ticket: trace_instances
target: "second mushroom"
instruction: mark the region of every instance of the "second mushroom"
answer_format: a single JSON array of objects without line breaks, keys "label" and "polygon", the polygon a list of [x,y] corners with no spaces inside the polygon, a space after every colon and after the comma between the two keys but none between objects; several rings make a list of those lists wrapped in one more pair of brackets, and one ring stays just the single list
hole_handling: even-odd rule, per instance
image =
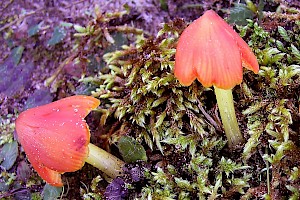
[{"label": "second mushroom", "polygon": [[124,162],[109,153],[90,143],[90,131],[84,118],[88,115],[91,110],[96,108],[101,103],[98,99],[88,96],[79,95],[68,97],[45,105],[29,109],[21,113],[16,121],[16,130],[18,138],[27,156],[33,167],[42,178],[48,183],[53,186],[59,187],[64,186],[60,175],[66,172],[73,172],[79,170],[87,162],[113,178],[117,177],[121,173]]},{"label": "second mushroom", "polygon": [[242,83],[243,73],[243,66],[257,74],[259,70],[259,66],[255,56],[245,41],[213,10],[208,10],[202,16],[193,22],[184,30],[179,39],[175,56],[175,66],[174,73],[176,77],[182,85],[187,86],[191,85],[196,78],[201,82],[204,87],[209,87],[214,86],[215,93],[222,121],[228,142],[230,148],[241,143],[243,139],[242,135],[239,129],[235,113],[232,92],[232,88],[236,85]]}]

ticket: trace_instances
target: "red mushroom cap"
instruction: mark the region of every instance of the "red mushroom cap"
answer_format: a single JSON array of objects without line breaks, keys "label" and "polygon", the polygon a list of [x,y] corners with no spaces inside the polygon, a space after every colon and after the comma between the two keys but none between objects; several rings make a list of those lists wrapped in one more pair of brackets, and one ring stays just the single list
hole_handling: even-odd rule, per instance
[{"label": "red mushroom cap", "polygon": [[178,42],[175,58],[175,66],[174,73],[175,75],[182,85],[188,86],[197,78],[202,83],[204,87],[210,87],[213,85],[222,89],[231,89],[236,85],[241,83],[243,74],[242,66],[258,74],[259,66],[255,56],[245,41],[219,16],[212,10],[210,10],[205,12],[202,16],[190,24],[181,35]]},{"label": "red mushroom cap", "polygon": [[52,103],[27,110],[21,113],[16,121],[16,130],[19,141],[23,147],[27,156],[33,167],[46,182],[54,186],[63,186],[61,178],[61,174],[65,172],[72,172],[79,169],[83,166],[88,154],[88,145],[90,141],[90,132],[87,124],[84,119],[92,109],[95,109],[101,102],[97,99],[92,97],[79,95],[62,99]]}]

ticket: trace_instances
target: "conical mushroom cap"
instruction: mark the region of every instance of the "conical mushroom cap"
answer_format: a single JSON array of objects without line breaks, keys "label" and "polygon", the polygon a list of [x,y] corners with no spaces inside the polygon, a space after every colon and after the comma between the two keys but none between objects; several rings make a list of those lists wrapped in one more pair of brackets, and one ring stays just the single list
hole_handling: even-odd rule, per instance
[{"label": "conical mushroom cap", "polygon": [[84,119],[92,109],[94,109],[101,103],[98,99],[91,97],[78,95],[65,98],[49,104],[29,109],[21,113],[16,121],[16,130],[19,142],[20,142],[27,156],[33,167],[46,182],[54,186],[62,186],[61,174],[65,172],[72,172],[81,168],[84,164],[85,160],[88,155],[88,145],[90,141],[90,132],[87,124]]},{"label": "conical mushroom cap", "polygon": [[175,65],[174,74],[182,85],[188,86],[197,78],[202,83],[204,87],[210,87],[213,85],[219,88],[226,89],[230,89],[242,82],[243,73],[242,66],[258,74],[259,66],[255,56],[245,41],[220,17],[213,11],[211,10],[205,12],[202,16],[193,22],[184,30],[179,39],[175,56]]}]

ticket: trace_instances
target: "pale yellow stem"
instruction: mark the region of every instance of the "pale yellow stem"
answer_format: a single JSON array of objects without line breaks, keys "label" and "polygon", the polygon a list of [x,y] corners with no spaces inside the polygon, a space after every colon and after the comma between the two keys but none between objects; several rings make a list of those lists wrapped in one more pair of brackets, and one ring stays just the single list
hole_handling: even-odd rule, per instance
[{"label": "pale yellow stem", "polygon": [[226,136],[228,140],[228,146],[231,148],[243,142],[243,137],[239,129],[236,117],[233,100],[232,91],[231,89],[227,90],[222,89],[215,87],[214,88],[218,106],[222,121]]},{"label": "pale yellow stem", "polygon": [[111,154],[96,146],[90,143],[88,146],[89,150],[89,154],[86,160],[85,161],[90,164],[97,168],[109,176],[113,178],[115,178],[120,175],[122,174],[122,168],[125,163],[121,160]]}]

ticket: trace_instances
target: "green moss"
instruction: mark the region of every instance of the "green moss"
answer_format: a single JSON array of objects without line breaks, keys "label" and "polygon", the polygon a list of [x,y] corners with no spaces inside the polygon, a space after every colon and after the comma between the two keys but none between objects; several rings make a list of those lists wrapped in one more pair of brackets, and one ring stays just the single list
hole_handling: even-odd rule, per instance
[{"label": "green moss", "polygon": [[[185,132],[192,131],[203,136],[209,131],[214,132],[214,128],[205,123],[197,105],[201,99],[201,95],[204,90],[199,84],[194,84],[190,89],[182,87],[175,79],[172,72],[174,63],[173,59],[175,51],[174,46],[175,38],[146,39],[142,36],[138,36],[136,42],[136,46],[123,46],[123,50],[108,53],[103,56],[107,64],[108,71],[105,73],[100,73],[94,81],[103,81],[99,88],[92,94],[104,100],[103,109],[106,109],[107,116],[113,116],[121,121],[125,123],[129,120],[132,122],[128,129],[134,130],[136,138],[143,139],[148,145],[153,150],[153,142],[162,153],[164,150],[161,144],[162,140],[173,138],[174,136],[185,135]],[[179,35],[177,33],[168,33],[174,35]],[[186,122],[181,118],[187,118]],[[188,92],[191,88],[192,93]],[[185,92],[185,97],[182,96]]]},{"label": "green moss", "polygon": [[[149,198],[158,199],[190,199],[243,198],[243,199],[280,196],[298,197],[299,175],[298,177],[299,155],[299,101],[300,73],[299,56],[300,43],[299,38],[300,30],[298,21],[289,26],[289,31],[284,26],[268,32],[256,23],[250,20],[246,26],[237,28],[253,50],[259,61],[260,69],[258,76],[245,70],[243,83],[239,86],[235,87],[233,93],[236,104],[237,116],[241,131],[246,140],[244,145],[236,148],[234,152],[228,151],[224,134],[220,127],[218,115],[215,111],[216,100],[210,89],[205,88],[196,81],[189,87],[182,87],[173,75],[175,47],[178,37],[186,25],[182,21],[178,20],[164,26],[156,38],[146,37],[141,32],[131,35],[132,43],[121,47],[104,55],[105,66],[96,76],[83,78],[81,81],[96,88],[91,94],[101,100],[101,107],[99,111],[102,115],[100,124],[104,139],[115,142],[123,135],[131,135],[151,153],[160,151],[164,159],[155,165],[145,169],[145,183],[138,195],[141,199]],[[149,159],[150,164],[156,163]],[[280,195],[276,192],[281,189]]]},{"label": "green moss", "polygon": [[[286,196],[292,195],[289,198],[293,198],[298,195],[293,189],[285,186],[285,184],[297,184],[300,179],[289,179],[290,181],[283,181],[284,177],[280,173],[292,174],[297,176],[296,168],[298,164],[299,143],[296,135],[299,133],[299,122],[298,111],[299,103],[296,101],[299,95],[300,77],[300,67],[298,58],[299,54],[298,50],[300,46],[299,39],[299,22],[295,23],[293,29],[288,31],[281,27],[269,33],[267,33],[250,22],[247,28],[243,28],[251,32],[249,44],[252,44],[259,60],[260,66],[259,76],[252,85],[251,94],[248,100],[244,99],[245,105],[250,105],[243,112],[247,120],[248,133],[250,137],[247,142],[244,149],[244,157],[249,161],[259,153],[265,161],[271,164],[265,163],[266,170],[271,173],[269,178],[267,174],[263,175],[266,179],[265,181],[269,188],[270,196],[274,199],[275,191],[280,188],[285,191],[281,195]],[[259,42],[263,40],[264,48]],[[249,103],[251,99],[254,103]],[[253,33],[249,28],[253,29]],[[291,171],[292,168],[296,170]]]},{"label": "green moss", "polygon": [[92,181],[90,185],[90,187],[88,187],[85,185],[84,184],[85,188],[80,187],[80,193],[81,197],[85,200],[90,200],[94,199],[95,200],[99,200],[103,199],[103,197],[100,192],[98,186],[99,183],[103,180],[101,176],[96,176]]},{"label": "green moss", "polygon": [[34,200],[42,200],[43,199],[40,193],[38,192],[33,193],[31,195],[31,199]]},{"label": "green moss", "polygon": [[9,143],[13,141],[13,132],[15,128],[15,124],[13,123],[12,122],[14,117],[16,116],[10,115],[9,115],[5,117],[3,116],[1,116],[0,121],[0,133],[1,131],[0,140],[0,146],[6,143]]}]

